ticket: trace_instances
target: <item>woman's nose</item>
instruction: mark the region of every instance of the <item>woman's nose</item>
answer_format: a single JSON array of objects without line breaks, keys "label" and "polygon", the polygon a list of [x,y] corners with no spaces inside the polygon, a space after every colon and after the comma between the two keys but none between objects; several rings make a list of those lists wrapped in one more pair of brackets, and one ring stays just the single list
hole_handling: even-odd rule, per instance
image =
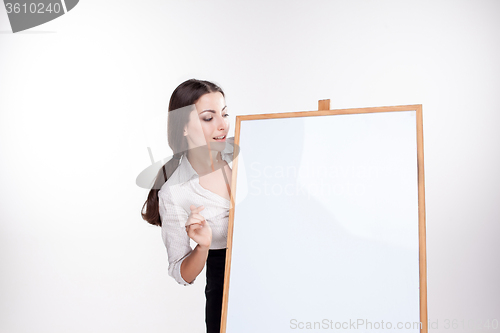
[{"label": "woman's nose", "polygon": [[226,130],[227,124],[225,120],[223,117],[217,117],[219,121],[217,125],[219,126],[217,128],[222,131]]}]

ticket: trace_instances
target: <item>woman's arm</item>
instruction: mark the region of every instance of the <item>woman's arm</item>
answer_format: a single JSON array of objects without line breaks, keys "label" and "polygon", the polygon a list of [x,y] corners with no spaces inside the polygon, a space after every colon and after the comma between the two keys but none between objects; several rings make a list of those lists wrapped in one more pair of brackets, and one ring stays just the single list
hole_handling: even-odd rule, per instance
[{"label": "woman's arm", "polygon": [[162,223],[161,230],[163,241],[166,247],[168,260],[168,275],[174,278],[177,283],[186,286],[193,284],[194,280],[189,282],[185,281],[182,276],[180,270],[183,260],[187,259],[189,255],[193,250],[190,245],[190,239],[184,226],[188,218],[188,213],[174,200],[175,196],[171,191],[172,190],[178,195],[175,189],[165,187],[158,193],[159,199],[159,211]]},{"label": "woman's arm", "polygon": [[[180,284],[186,286],[192,284],[203,268],[208,255],[208,251],[211,243],[211,229],[201,214],[198,213],[204,208],[201,206],[197,208],[193,205],[191,207],[191,214],[188,214],[181,206],[177,204],[174,198],[182,197],[182,193],[177,192],[178,188],[165,187],[158,193],[159,197],[159,207],[162,224],[162,237],[166,247],[169,261],[168,274],[172,277]],[[198,244],[193,251],[190,245],[190,238]],[[185,227],[186,223],[190,227]]]},{"label": "woman's arm", "polygon": [[181,275],[184,280],[189,283],[192,283],[194,280],[200,273],[203,269],[208,256],[209,248],[203,247],[198,244],[190,254],[182,261],[181,266]]},{"label": "woman's arm", "polygon": [[203,205],[198,207],[192,205],[190,206],[191,212],[186,223],[186,231],[189,237],[195,241],[197,245],[193,251],[183,261],[180,269],[182,278],[190,283],[195,279],[202,270],[206,262],[212,238],[212,232],[210,227],[203,216],[199,212],[204,209]]}]

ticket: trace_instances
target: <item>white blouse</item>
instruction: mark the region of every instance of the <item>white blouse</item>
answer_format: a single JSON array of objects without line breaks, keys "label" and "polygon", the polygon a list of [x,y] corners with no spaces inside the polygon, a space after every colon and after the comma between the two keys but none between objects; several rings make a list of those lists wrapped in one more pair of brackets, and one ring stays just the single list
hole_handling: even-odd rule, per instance
[{"label": "white blouse", "polygon": [[[199,183],[199,175],[192,167],[184,152],[181,157],[179,166],[158,192],[159,200],[159,211],[162,224],[161,231],[163,240],[166,247],[169,263],[168,274],[184,286],[194,284],[194,279],[191,283],[185,282],[180,273],[181,262],[192,252],[190,240],[185,228],[185,224],[191,211],[189,207],[193,204],[197,207],[204,204],[204,209],[200,212],[212,229],[212,241],[210,249],[221,249],[226,248],[230,201],[202,187]],[[234,145],[234,137],[226,139],[226,148],[220,153],[232,170],[232,165]]]}]

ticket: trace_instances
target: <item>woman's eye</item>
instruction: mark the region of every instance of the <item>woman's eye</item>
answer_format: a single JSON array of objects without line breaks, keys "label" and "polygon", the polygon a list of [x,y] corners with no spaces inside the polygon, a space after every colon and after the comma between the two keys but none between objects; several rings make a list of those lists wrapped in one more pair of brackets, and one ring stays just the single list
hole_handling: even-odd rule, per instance
[{"label": "woman's eye", "polygon": [[[208,122],[212,120],[214,118],[212,117],[210,118],[204,118],[203,120]],[[229,114],[227,113],[222,116],[224,117],[229,117]]]}]

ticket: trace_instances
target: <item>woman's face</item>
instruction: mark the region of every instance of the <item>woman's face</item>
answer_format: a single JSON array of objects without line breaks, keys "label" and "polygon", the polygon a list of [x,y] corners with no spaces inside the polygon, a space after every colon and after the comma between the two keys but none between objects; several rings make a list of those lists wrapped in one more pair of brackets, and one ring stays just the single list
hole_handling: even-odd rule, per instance
[{"label": "woman's face", "polygon": [[[215,92],[202,95],[195,104],[196,110],[191,112],[189,122],[186,126],[184,132],[188,142],[189,149],[201,146],[209,145],[210,149],[222,151],[225,147],[226,136],[229,130],[229,115],[225,104],[225,100],[223,96],[220,92]],[[215,138],[225,136],[222,140]]]}]

